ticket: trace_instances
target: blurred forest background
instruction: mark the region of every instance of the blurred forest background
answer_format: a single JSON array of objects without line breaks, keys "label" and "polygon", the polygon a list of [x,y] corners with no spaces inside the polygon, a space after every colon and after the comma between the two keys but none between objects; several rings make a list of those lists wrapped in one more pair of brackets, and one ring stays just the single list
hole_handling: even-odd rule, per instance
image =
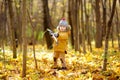
[{"label": "blurred forest background", "polygon": [[[95,48],[99,48],[100,50],[101,48],[104,53],[103,64],[103,70],[106,70],[108,53],[109,48],[112,48],[114,52],[120,52],[120,16],[119,18],[120,12],[120,0],[0,0],[0,47],[1,61],[3,57],[3,62],[5,61],[7,53],[6,52],[6,48],[9,47],[13,54],[12,57],[17,59],[17,55],[21,52],[23,53],[23,63],[22,68],[23,68],[22,72],[22,76],[25,77],[26,75],[26,63],[27,51],[30,45],[33,49],[34,58],[37,69],[37,61],[35,52],[36,48],[35,46],[39,45],[43,46],[41,48],[45,47],[47,49],[51,49],[53,41],[46,30],[48,28],[54,31],[55,31],[56,28],[61,18],[65,18],[67,20],[71,27],[71,35],[69,41],[69,46],[71,50],[78,51],[81,55],[81,53],[85,54],[89,54],[86,52],[94,52]],[[95,52],[99,52],[99,50]],[[20,52],[17,51],[19,50]]]}]

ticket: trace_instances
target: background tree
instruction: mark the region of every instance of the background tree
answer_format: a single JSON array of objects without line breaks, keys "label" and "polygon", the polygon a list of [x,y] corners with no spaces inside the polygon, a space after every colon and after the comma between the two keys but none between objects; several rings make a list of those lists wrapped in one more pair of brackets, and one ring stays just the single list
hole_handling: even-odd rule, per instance
[{"label": "background tree", "polygon": [[[112,47],[114,47],[114,34],[113,36],[114,30],[114,26],[113,28],[114,20],[113,23],[111,26],[110,34],[110,38],[112,43]],[[110,13],[108,14],[109,16],[109,18],[112,12],[112,2],[109,0],[109,9],[108,9]]]},{"label": "background tree", "polygon": [[112,24],[113,17],[115,12],[116,2],[116,0],[113,1],[112,12],[110,18],[107,25],[107,30],[106,34],[105,43],[104,56],[103,69],[104,70],[108,69],[107,68],[107,58],[108,50],[108,46],[109,36]]},{"label": "background tree", "polygon": [[79,37],[80,33],[80,26],[79,21],[80,23],[79,19],[79,15],[80,1],[79,0],[75,0],[74,2],[73,0],[73,23],[74,27],[73,25],[74,31],[74,38],[75,36],[74,40],[75,46],[74,44],[75,48],[75,51],[80,51],[80,41],[79,43],[80,39],[79,41],[80,37],[79,39],[80,35]]},{"label": "background tree", "polygon": [[72,12],[73,8],[72,10],[73,7],[71,6],[72,4],[72,0],[69,0],[68,3],[68,15],[69,23],[71,27],[71,44],[73,49],[74,47],[74,39],[73,30],[73,26],[74,26],[72,22],[72,14],[73,10]]},{"label": "background tree", "polygon": [[118,48],[120,52],[120,33],[119,24],[119,20],[117,8],[116,9],[116,28],[118,41]]},{"label": "background tree", "polygon": [[85,42],[86,40],[85,35],[86,31],[85,33],[86,29],[85,31],[86,27],[85,29],[84,18],[84,2],[85,1],[81,0],[80,4],[81,2],[81,24],[82,34],[81,38],[82,36],[82,41],[83,53],[86,53],[86,46]]},{"label": "background tree", "polygon": [[6,12],[7,8],[6,1],[4,0],[2,4],[0,6],[0,23],[1,21],[0,28],[0,33],[1,31],[0,38],[0,49],[4,50],[3,51],[3,62],[4,66],[3,64],[4,70],[6,68],[5,63],[5,49],[6,35],[4,27],[5,29],[6,27]]},{"label": "background tree", "polygon": [[[80,51],[80,41],[79,43],[80,39],[79,41],[80,37],[79,39],[80,32],[80,28],[79,19],[79,15],[80,1],[78,0],[71,0],[73,1],[69,1],[69,18],[70,20],[69,21],[72,28],[71,32],[71,36],[72,46],[74,46],[75,51]],[[73,5],[74,6],[70,7],[71,3]]]},{"label": "background tree", "polygon": [[56,9],[57,5],[56,7],[57,3],[56,5],[57,1],[55,0],[53,0],[51,10],[50,9],[51,13],[50,11],[52,22],[55,26],[57,21],[54,19],[56,19],[56,15],[57,11]]},{"label": "background tree", "polygon": [[22,11],[21,6],[21,2],[23,1],[19,0],[17,1],[15,0],[15,4],[16,18],[16,30],[15,28],[16,32],[16,46],[17,48],[19,44],[20,48],[20,51],[22,51],[22,32],[21,34],[22,30],[22,26],[21,28],[22,24],[22,15],[21,17],[22,12],[20,11]]},{"label": "background tree", "polygon": [[103,11],[103,15],[102,18],[103,20],[102,24],[103,22],[102,27],[102,36],[104,39],[106,32],[106,18],[107,20],[106,15],[106,6],[107,8],[106,4],[106,0],[102,0],[102,5]]},{"label": "background tree", "polygon": [[26,36],[27,22],[27,0],[23,0],[22,7],[22,11],[23,9],[22,14],[22,33],[23,47],[23,58],[22,71],[22,77],[26,77],[26,62],[27,58],[26,60],[27,56],[27,41]]},{"label": "background tree", "polygon": [[90,50],[92,52],[91,37],[90,32],[90,26],[91,28],[90,23],[90,7],[89,3],[86,2],[86,0],[84,0],[84,4],[85,16],[85,21],[86,25],[85,23],[86,30],[86,34],[88,46],[88,50]]},{"label": "background tree", "polygon": [[100,0],[96,0],[98,1],[95,1],[96,5],[95,9],[96,17],[96,37],[95,39],[96,45],[95,44],[96,48],[98,48],[102,47],[102,30],[101,21],[100,8]]},{"label": "background tree", "polygon": [[12,3],[13,1],[12,0],[8,0],[8,6],[9,10],[10,22],[11,32],[12,40],[11,40],[13,48],[13,58],[17,58],[16,44],[15,33],[15,22],[14,24],[15,20],[13,9]]},{"label": "background tree", "polygon": [[[53,29],[53,24],[52,26],[51,18],[49,12],[48,4],[48,0],[42,0],[43,4],[43,10],[44,16],[43,20],[44,30],[45,32],[47,28]],[[49,32],[46,32],[45,36],[47,45],[47,48],[50,49],[52,48],[52,44],[53,42],[50,35],[49,36]]]},{"label": "background tree", "polygon": [[30,16],[30,14],[27,8],[27,11],[30,23],[31,23],[32,31],[32,38],[33,50],[34,57],[35,63],[35,68],[38,69],[36,56],[35,51],[35,34],[34,36],[35,31],[35,27],[32,22],[32,20]]}]

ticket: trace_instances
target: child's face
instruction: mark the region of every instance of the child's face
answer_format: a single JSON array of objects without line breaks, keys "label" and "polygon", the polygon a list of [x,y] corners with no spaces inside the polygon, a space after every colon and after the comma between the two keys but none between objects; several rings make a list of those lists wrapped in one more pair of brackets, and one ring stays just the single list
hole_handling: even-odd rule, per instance
[{"label": "child's face", "polygon": [[66,31],[66,26],[60,26],[59,30],[62,31]]}]

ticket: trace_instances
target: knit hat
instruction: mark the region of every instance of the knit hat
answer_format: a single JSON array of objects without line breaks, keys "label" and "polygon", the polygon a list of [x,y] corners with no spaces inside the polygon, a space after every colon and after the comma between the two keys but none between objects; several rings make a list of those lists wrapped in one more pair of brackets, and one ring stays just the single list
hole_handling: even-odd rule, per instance
[{"label": "knit hat", "polygon": [[65,19],[65,18],[62,18],[60,21],[58,26],[66,26],[67,28],[68,24],[66,20]]},{"label": "knit hat", "polygon": [[62,26],[66,27],[68,29],[66,30],[71,30],[71,26],[67,24],[69,23],[64,19],[66,18],[62,18],[60,21],[58,27],[57,25],[57,30],[59,30],[59,27]]}]

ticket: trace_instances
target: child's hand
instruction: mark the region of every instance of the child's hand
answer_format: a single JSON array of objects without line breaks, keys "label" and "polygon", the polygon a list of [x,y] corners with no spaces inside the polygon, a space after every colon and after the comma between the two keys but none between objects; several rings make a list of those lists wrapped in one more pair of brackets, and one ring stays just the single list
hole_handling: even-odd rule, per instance
[{"label": "child's hand", "polygon": [[54,35],[57,39],[59,36],[59,34],[58,33],[54,33]]}]

